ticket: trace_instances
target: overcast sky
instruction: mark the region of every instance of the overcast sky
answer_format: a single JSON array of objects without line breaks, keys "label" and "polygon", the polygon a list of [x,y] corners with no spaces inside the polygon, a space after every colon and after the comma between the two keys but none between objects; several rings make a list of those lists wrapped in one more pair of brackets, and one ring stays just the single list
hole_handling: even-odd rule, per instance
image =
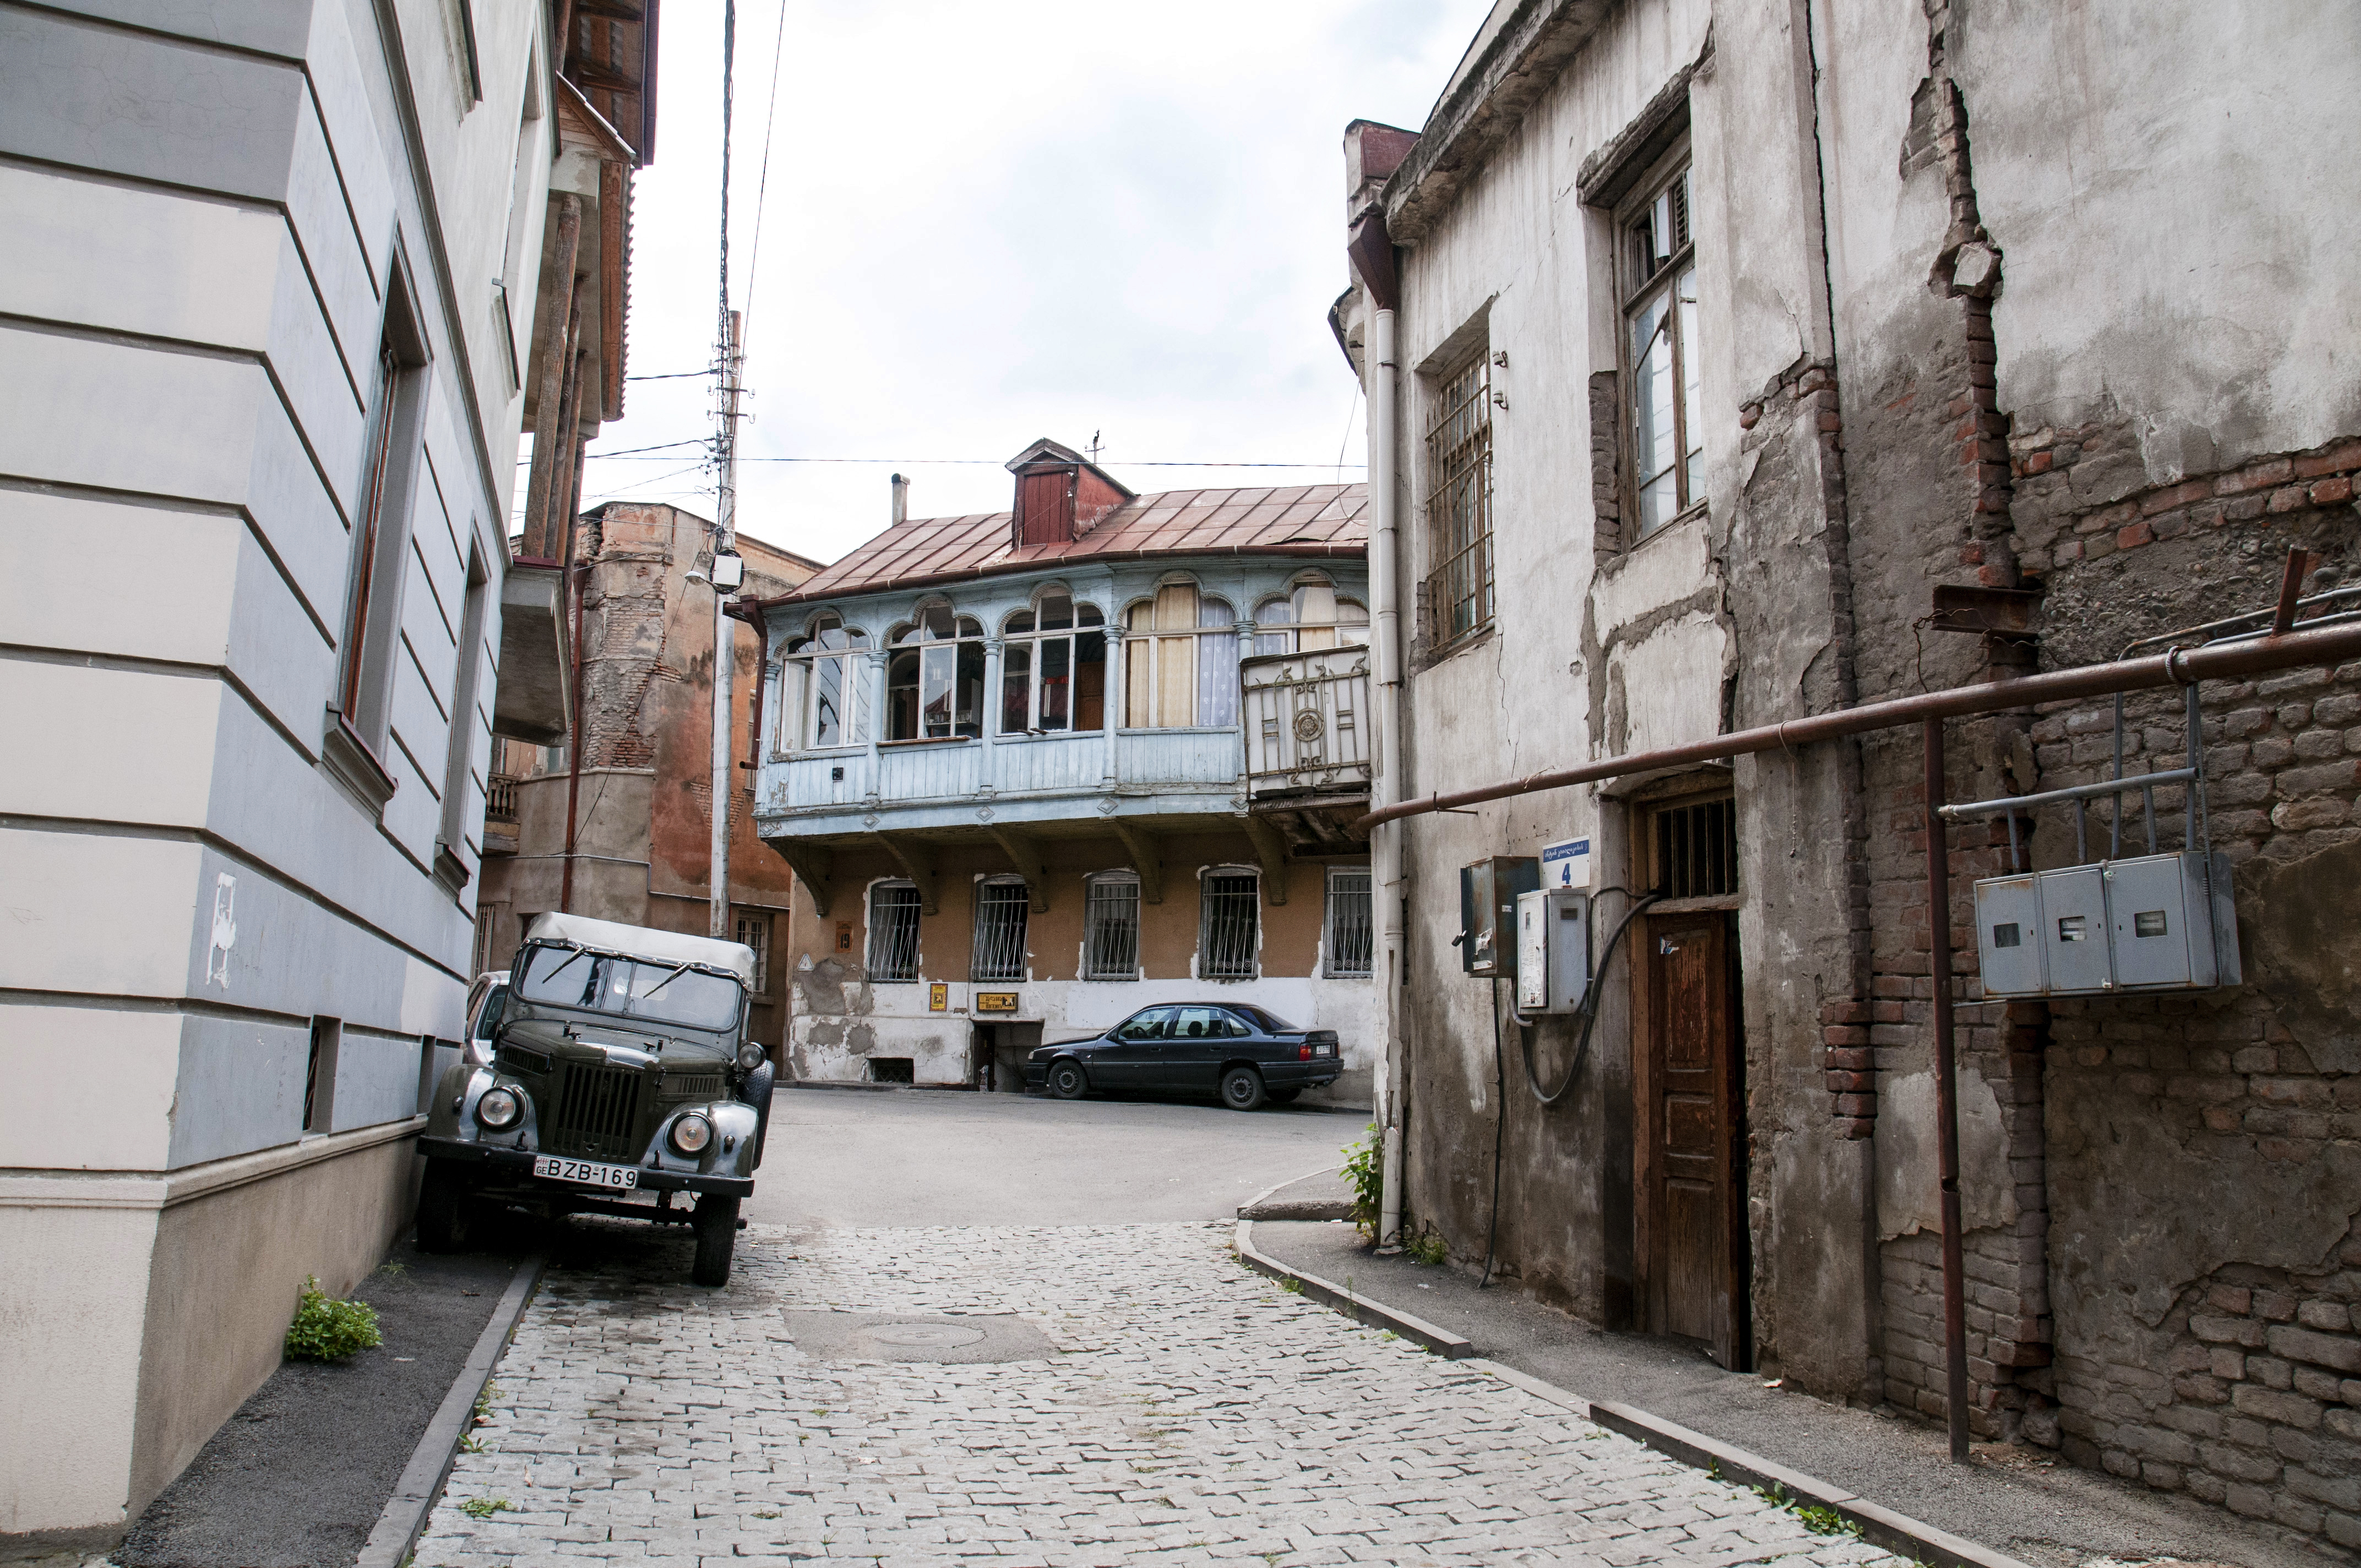
[{"label": "overcast sky", "polygon": [[[1417,127],[1482,19],[1490,0],[1264,0],[1180,5],[787,0],[758,258],[750,276],[779,0],[739,0],[731,232],[734,301],[751,304],[739,522],[743,532],[827,562],[887,524],[891,472],[912,477],[914,516],[1005,510],[1013,481],[999,464],[1041,435],[1082,448],[1101,432],[1104,466],[1137,490],[1306,483],[1362,477],[1363,437],[1355,384],[1324,320],[1345,283],[1341,131],[1356,116]],[[663,7],[656,155],[636,187],[628,370],[635,377],[699,370],[715,343],[722,5],[699,0]],[[591,445],[584,505],[613,498],[666,499],[711,516],[715,478],[694,446],[601,460],[598,455],[710,434],[711,383],[695,378],[631,382],[625,418]],[[1145,466],[1173,462],[1322,464],[1293,470]],[[765,461],[787,458],[880,458],[873,464]]]}]

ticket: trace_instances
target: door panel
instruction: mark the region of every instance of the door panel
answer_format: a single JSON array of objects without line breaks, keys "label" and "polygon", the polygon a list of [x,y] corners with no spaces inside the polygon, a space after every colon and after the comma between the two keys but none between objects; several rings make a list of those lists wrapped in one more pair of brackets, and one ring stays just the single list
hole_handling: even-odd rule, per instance
[{"label": "door panel", "polygon": [[1135,1089],[1151,1085],[1160,1058],[1162,1035],[1173,1010],[1161,1007],[1145,1010],[1110,1034],[1093,1052],[1087,1065],[1093,1085],[1104,1088]]},{"label": "door panel", "polygon": [[1210,1091],[1215,1086],[1216,1068],[1229,1051],[1231,1021],[1225,1012],[1210,1006],[1185,1006],[1175,1009],[1171,1023],[1159,1044],[1159,1059],[1155,1071],[1156,1086],[1177,1091]]},{"label": "door panel", "polygon": [[1651,1315],[1655,1331],[1702,1340],[1719,1364],[1738,1370],[1749,1354],[1743,1149],[1742,1056],[1738,1036],[1731,916],[1717,912],[1652,918],[1648,1090]]}]

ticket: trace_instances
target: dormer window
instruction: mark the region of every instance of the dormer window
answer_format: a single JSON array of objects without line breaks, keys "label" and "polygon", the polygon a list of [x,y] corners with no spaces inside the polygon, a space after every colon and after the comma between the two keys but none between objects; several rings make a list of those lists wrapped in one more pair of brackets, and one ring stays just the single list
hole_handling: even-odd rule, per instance
[{"label": "dormer window", "polygon": [[982,624],[972,617],[956,616],[948,604],[923,607],[916,621],[895,629],[892,634],[887,683],[888,740],[898,740],[973,738],[981,736],[984,673]]},{"label": "dormer window", "polygon": [[1036,442],[1005,465],[1016,478],[1011,521],[1011,545],[1017,549],[1069,543],[1086,533],[1104,518],[1135,498],[1133,493],[1073,449],[1046,438]]},{"label": "dormer window", "polygon": [[1016,734],[1098,730],[1104,723],[1106,652],[1102,613],[1095,606],[1078,605],[1061,589],[1044,593],[1036,609],[1011,615],[1004,628],[1002,732]]}]

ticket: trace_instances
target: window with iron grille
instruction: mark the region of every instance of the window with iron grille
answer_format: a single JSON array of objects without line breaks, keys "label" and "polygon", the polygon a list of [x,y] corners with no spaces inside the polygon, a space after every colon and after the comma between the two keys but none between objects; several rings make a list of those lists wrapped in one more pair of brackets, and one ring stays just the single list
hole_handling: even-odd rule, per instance
[{"label": "window with iron grille", "polygon": [[995,880],[983,883],[978,891],[971,979],[981,981],[1022,981],[1026,977],[1027,919],[1031,894],[1023,880]]},{"label": "window with iron grille", "polygon": [[1728,797],[1685,803],[1654,811],[1654,890],[1669,899],[1716,897],[1736,894],[1739,887],[1734,800]]},{"label": "window with iron grille", "polygon": [[1704,501],[1700,364],[1697,345],[1697,285],[1692,219],[1690,169],[1684,163],[1655,186],[1627,214],[1622,225],[1625,367],[1628,376],[1635,538],[1644,537]]},{"label": "window with iron grille", "polygon": [[867,967],[872,981],[916,981],[918,977],[920,898],[915,884],[888,883],[876,884],[871,896]]},{"label": "window with iron grille", "polygon": [[1140,901],[1137,876],[1123,872],[1093,878],[1089,884],[1086,907],[1085,979],[1095,981],[1131,981],[1138,977]]},{"label": "window with iron grille", "polygon": [[1428,580],[1437,643],[1452,642],[1490,623],[1494,612],[1494,563],[1490,510],[1490,395],[1488,356],[1480,351],[1471,362],[1439,383],[1426,435],[1429,484],[1427,505],[1433,565]]},{"label": "window with iron grille", "polygon": [[767,964],[771,922],[770,916],[763,913],[741,912],[735,916],[735,941],[751,948],[754,956],[753,976],[750,988],[751,993],[759,996],[767,992]]},{"label": "window with iron grille", "polygon": [[1202,885],[1202,927],[1201,935],[1200,978],[1213,980],[1250,980],[1257,977],[1259,883],[1254,872],[1222,872],[1206,874]]},{"label": "window with iron grille", "polygon": [[1373,972],[1374,946],[1372,878],[1370,871],[1337,869],[1329,872],[1327,891],[1325,973],[1335,978],[1367,977]]}]

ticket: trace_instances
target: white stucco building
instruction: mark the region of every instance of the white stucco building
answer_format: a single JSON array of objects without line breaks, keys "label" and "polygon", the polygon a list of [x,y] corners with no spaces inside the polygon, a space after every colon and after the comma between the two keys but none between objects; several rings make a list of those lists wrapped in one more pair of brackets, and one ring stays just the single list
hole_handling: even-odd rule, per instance
[{"label": "white stucco building", "polygon": [[[544,6],[385,0],[138,6],[0,7],[0,204],[10,235],[0,273],[1,702],[14,734],[0,784],[0,878],[10,919],[0,971],[0,1552],[111,1542],[269,1372],[305,1276],[341,1294],[375,1266],[409,1212],[421,1094],[456,1042],[469,976],[487,751],[494,730],[548,744],[566,735],[559,563],[513,564],[506,523],[534,370],[554,366],[561,411],[537,419],[554,475],[542,501],[569,513],[578,440],[620,410],[623,204],[652,123],[642,32],[613,5],[556,34]],[[585,59],[603,67],[595,96],[567,78]]]}]

